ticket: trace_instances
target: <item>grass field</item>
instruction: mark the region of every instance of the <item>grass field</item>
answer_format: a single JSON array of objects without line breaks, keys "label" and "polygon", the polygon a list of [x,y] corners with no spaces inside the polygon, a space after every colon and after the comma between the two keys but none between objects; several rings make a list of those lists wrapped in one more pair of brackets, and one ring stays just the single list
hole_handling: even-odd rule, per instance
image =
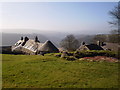
[{"label": "grass field", "polygon": [[78,61],[80,60],[73,61],[69,61],[59,58],[52,56],[54,55],[48,55],[50,54],[44,56],[34,55],[11,55],[6,54],[2,55],[3,60],[2,63],[2,75],[3,73],[2,79],[3,77],[2,83],[3,88],[116,88],[120,87],[118,85],[118,63],[102,62],[96,62]]}]

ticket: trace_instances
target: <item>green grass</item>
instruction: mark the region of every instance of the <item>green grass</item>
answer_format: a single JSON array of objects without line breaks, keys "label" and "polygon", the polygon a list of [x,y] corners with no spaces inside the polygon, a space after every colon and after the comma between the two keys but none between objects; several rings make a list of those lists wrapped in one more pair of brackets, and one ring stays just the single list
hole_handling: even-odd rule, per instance
[{"label": "green grass", "polygon": [[2,79],[3,77],[2,84],[3,88],[118,88],[118,63],[100,62],[96,62],[78,61],[80,60],[73,61],[69,61],[59,58],[53,56],[55,55],[50,54],[44,55],[46,56],[32,55],[13,55],[3,54],[2,57],[3,58],[2,65]]}]

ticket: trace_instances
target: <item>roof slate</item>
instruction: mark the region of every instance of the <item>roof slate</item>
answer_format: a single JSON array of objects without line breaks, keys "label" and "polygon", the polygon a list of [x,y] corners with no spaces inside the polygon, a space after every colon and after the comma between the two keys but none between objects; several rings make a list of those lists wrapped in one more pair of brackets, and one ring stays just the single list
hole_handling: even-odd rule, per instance
[{"label": "roof slate", "polygon": [[103,48],[102,47],[97,45],[98,44],[92,44],[88,45],[84,45],[90,50],[103,50]]}]

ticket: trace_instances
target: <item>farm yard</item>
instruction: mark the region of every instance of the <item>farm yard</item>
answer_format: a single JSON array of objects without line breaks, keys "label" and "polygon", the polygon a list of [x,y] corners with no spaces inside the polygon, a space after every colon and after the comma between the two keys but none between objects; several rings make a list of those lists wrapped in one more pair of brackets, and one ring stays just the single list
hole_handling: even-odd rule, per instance
[{"label": "farm yard", "polygon": [[[45,54],[45,56],[39,55],[18,55],[2,54],[2,87],[5,88],[119,88],[118,78],[119,70],[118,66],[118,62],[107,62],[104,60],[101,62],[99,62],[99,60],[104,58],[100,56],[93,58],[94,57],[88,58],[83,58],[77,59],[73,61],[69,61],[64,58],[54,57],[56,56],[53,53],[49,54]],[[104,57],[105,59],[109,60],[110,58],[109,59]],[[93,61],[96,60],[98,61]]]}]

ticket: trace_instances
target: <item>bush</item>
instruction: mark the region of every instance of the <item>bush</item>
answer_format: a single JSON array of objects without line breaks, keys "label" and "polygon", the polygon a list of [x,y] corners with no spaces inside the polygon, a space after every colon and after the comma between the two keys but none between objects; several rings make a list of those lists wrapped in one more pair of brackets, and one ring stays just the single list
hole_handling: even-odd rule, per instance
[{"label": "bush", "polygon": [[56,57],[61,57],[61,53],[57,53],[53,55]]},{"label": "bush", "polygon": [[68,56],[73,56],[74,52],[68,52]]},{"label": "bush", "polygon": [[107,51],[103,50],[87,50],[85,51],[77,51],[74,53],[74,57],[78,58],[87,57],[100,56],[114,57],[117,57],[118,56],[117,53],[116,53],[112,51],[109,51],[105,50]]}]

